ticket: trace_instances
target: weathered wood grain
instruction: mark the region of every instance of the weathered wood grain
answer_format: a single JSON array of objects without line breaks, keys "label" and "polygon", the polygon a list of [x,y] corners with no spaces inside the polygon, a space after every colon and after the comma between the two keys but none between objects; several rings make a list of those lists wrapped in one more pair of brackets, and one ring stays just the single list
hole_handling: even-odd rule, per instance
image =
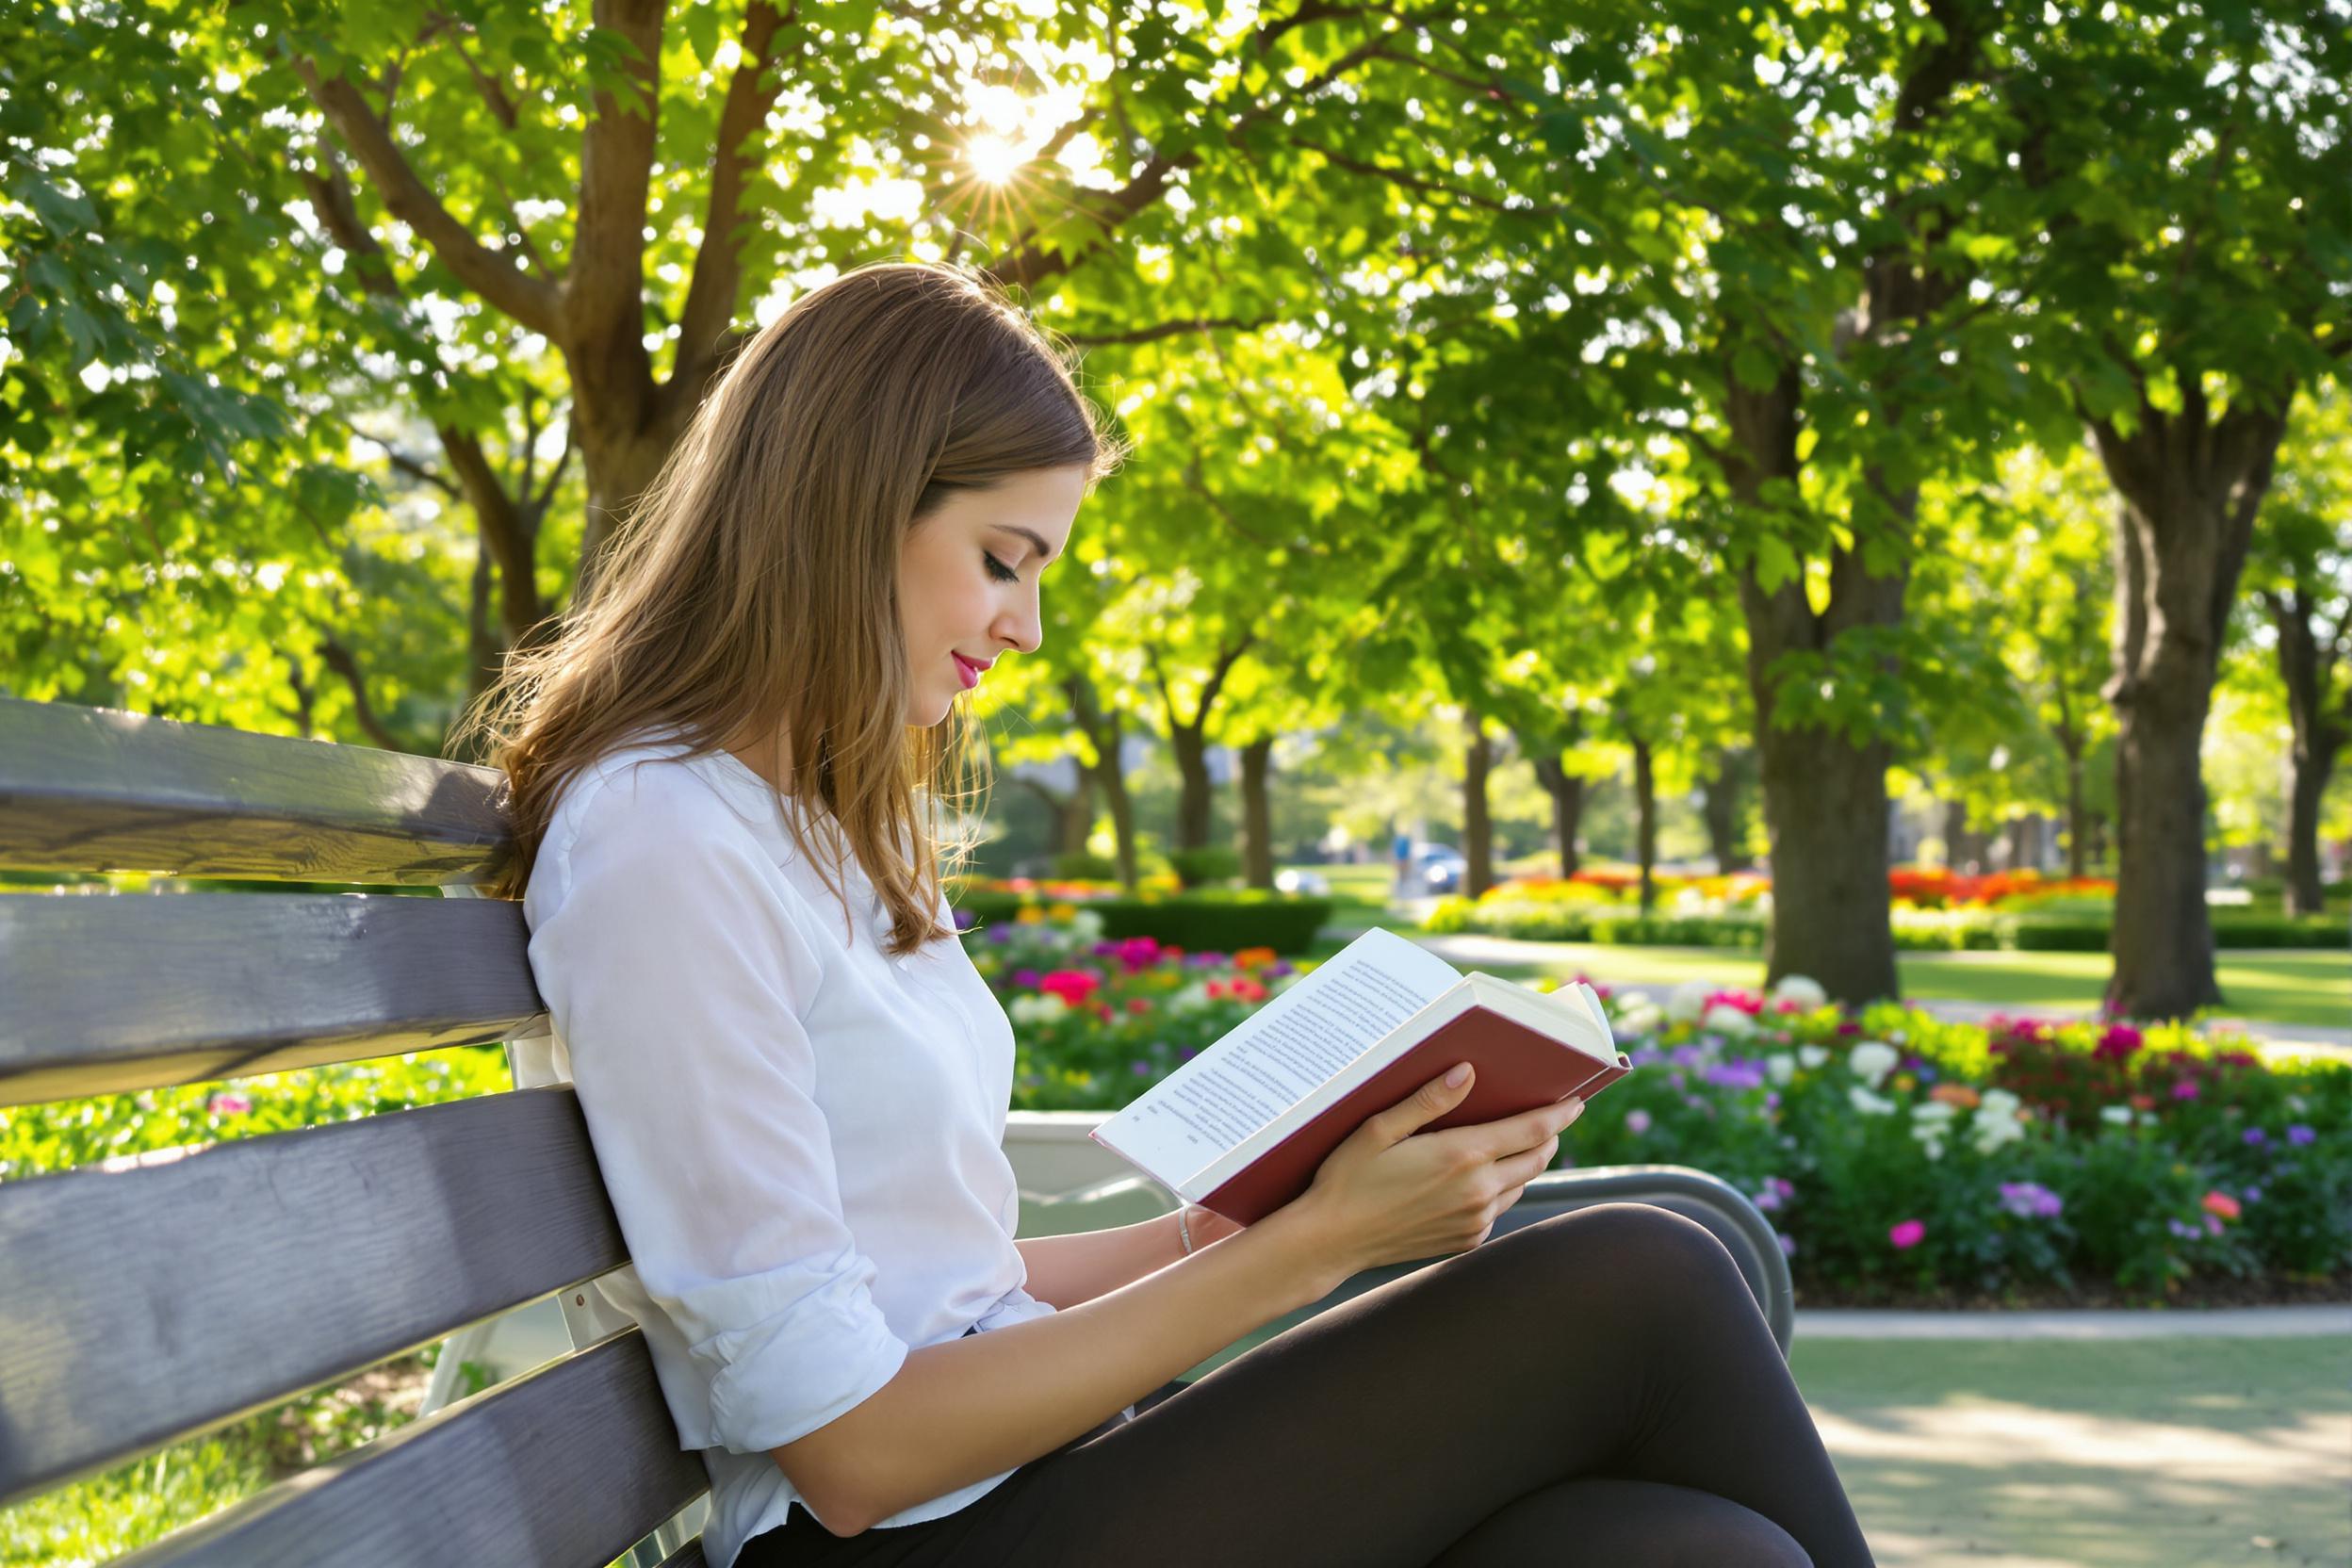
[{"label": "weathered wood grain", "polygon": [[[80,1170],[0,1185],[0,1505],[423,1345],[456,1328],[623,1265],[627,1253],[572,1090],[547,1086],[233,1142],[130,1170]],[[548,1483],[539,1496],[574,1501],[591,1493],[586,1478]],[[482,1560],[553,1561],[531,1555]]]},{"label": "weathered wood grain", "polygon": [[699,1457],[680,1450],[639,1330],[630,1328],[556,1363],[399,1429],[331,1463],[295,1478],[111,1566],[117,1568],[445,1568],[451,1563],[531,1565],[534,1568],[595,1568],[612,1560],[709,1488]]},{"label": "weathered wood grain", "polygon": [[0,1106],[182,1084],[511,1037],[545,1016],[528,966],[528,932],[518,906],[509,901],[397,896],[204,894],[0,896]]},{"label": "weathered wood grain", "polygon": [[0,698],[0,866],[67,872],[141,871],[178,874],[365,884],[471,883],[487,877],[509,846],[509,830],[494,795],[502,776],[493,770],[371,749],[250,733],[69,704]]}]

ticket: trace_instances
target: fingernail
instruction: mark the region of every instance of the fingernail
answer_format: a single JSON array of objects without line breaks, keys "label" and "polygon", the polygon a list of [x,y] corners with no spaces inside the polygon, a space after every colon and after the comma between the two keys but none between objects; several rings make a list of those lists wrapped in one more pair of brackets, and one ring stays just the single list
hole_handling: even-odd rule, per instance
[{"label": "fingernail", "polygon": [[1447,1073],[1446,1081],[1449,1086],[1459,1086],[1467,1080],[1470,1070],[1469,1064],[1459,1064]]}]

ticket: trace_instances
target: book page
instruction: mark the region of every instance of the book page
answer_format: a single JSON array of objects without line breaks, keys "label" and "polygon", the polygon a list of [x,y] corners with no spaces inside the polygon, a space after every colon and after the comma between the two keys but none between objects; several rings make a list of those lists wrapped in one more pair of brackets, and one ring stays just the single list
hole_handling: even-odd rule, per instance
[{"label": "book page", "polygon": [[1461,977],[1451,965],[1407,939],[1376,926],[1364,934],[1104,1123],[1098,1133],[1130,1159],[1170,1186],[1176,1186],[1281,1116]]}]

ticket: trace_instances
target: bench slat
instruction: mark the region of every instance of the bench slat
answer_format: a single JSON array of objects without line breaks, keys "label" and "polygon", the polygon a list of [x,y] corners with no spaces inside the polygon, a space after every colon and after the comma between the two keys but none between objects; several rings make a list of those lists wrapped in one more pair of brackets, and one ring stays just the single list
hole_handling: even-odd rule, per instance
[{"label": "bench slat", "polygon": [[639,1331],[631,1327],[556,1363],[416,1422],[323,1466],[299,1476],[111,1565],[120,1568],[438,1568],[456,1562],[601,1568],[709,1488],[699,1456],[681,1450]]},{"label": "bench slat", "polygon": [[502,776],[495,770],[373,749],[269,736],[64,703],[0,698],[0,867],[67,872],[140,871],[191,875],[348,883],[433,884],[481,881],[506,851],[510,831],[494,797]]},{"label": "bench slat", "polygon": [[0,1106],[195,1082],[512,1037],[544,1017],[527,962],[528,931],[518,905],[507,901],[397,896],[192,893],[172,895],[0,896]]},{"label": "bench slat", "polygon": [[[423,1345],[461,1326],[621,1266],[627,1255],[572,1089],[554,1086],[218,1145],[138,1169],[75,1171],[0,1185],[0,1506]],[[544,1495],[570,1499],[574,1488],[558,1484]]]}]

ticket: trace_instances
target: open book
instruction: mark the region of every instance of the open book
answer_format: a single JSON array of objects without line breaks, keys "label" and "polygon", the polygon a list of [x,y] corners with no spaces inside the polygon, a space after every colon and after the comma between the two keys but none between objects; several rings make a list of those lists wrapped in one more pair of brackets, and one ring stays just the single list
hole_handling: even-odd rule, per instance
[{"label": "open book", "polygon": [[1423,1125],[1422,1131],[1494,1120],[1576,1094],[1588,1101],[1632,1070],[1617,1049],[1597,995],[1582,982],[1549,994],[1475,971],[1466,974],[1408,939],[1377,926],[1367,931],[1101,1125],[1089,1135],[1172,1191],[1246,1226],[1305,1192],[1327,1155],[1374,1114],[1399,1102],[1461,1061],[1476,1070],[1469,1095],[1454,1110]]}]

